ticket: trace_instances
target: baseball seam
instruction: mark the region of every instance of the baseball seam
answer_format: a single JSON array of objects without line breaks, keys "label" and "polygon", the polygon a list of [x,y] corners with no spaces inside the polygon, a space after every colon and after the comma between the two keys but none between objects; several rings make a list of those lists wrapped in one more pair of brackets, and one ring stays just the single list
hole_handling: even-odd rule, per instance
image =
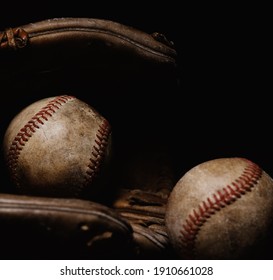
[{"label": "baseball seam", "polygon": [[30,119],[24,127],[20,129],[20,130],[15,137],[12,142],[7,156],[7,163],[11,173],[11,177],[15,184],[19,187],[20,185],[18,176],[17,171],[18,160],[22,150],[26,143],[33,135],[40,126],[44,125],[45,122],[49,120],[49,119],[62,105],[75,98],[72,96],[64,95],[55,98],[52,100]]},{"label": "baseball seam", "polygon": [[86,172],[87,175],[86,180],[86,185],[90,184],[97,175],[100,169],[101,164],[105,156],[105,152],[107,147],[110,133],[110,126],[107,120],[105,118],[102,123],[99,127],[98,131],[96,134],[95,144],[94,145],[91,154],[90,162],[88,166],[88,170]]},{"label": "baseball seam", "polygon": [[[11,172],[11,177],[17,187],[21,187],[20,186],[17,170],[18,160],[21,152],[26,143],[29,139],[35,132],[42,125],[63,105],[71,100],[76,98],[72,96],[64,95],[56,98],[52,100],[30,119],[27,123],[17,134],[11,144],[7,157],[7,163],[9,168]],[[107,120],[103,118],[102,124],[100,124],[94,141],[95,143],[92,148],[91,155],[89,160],[90,162],[87,166],[86,176],[85,181],[85,185],[89,185],[97,175],[99,171],[102,161],[105,155],[105,151],[107,146],[110,133],[110,126]]]},{"label": "baseball seam", "polygon": [[233,203],[239,199],[248,192],[252,191],[252,188],[257,185],[257,181],[261,178],[263,170],[259,166],[248,160],[244,159],[247,163],[247,165],[244,169],[241,175],[229,184],[222,188],[216,191],[212,196],[201,202],[197,208],[195,208],[182,225],[182,227],[179,232],[180,233],[179,238],[181,249],[183,250],[184,254],[191,258],[194,256],[195,251],[195,242],[197,238],[199,232],[201,228],[212,215],[219,211],[223,208]]}]

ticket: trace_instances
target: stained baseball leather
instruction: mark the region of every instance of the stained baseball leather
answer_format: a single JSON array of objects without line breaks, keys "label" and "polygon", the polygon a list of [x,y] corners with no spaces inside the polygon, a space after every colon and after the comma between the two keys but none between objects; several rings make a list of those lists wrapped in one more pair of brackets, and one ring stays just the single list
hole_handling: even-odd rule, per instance
[{"label": "stained baseball leather", "polygon": [[180,258],[187,259],[249,259],[260,258],[256,253],[261,251],[263,242],[264,257],[271,251],[268,237],[272,236],[273,206],[273,180],[260,166],[246,158],[233,158],[219,158],[198,164],[182,176],[173,189],[169,197],[166,209],[165,220],[169,238],[173,246]]},{"label": "stained baseball leather", "polygon": [[11,179],[18,193],[31,195],[61,197],[87,197],[88,192],[93,200],[96,195],[98,189],[103,188],[105,184],[100,182],[102,178],[108,175],[101,171],[106,171],[111,160],[111,126],[103,116],[88,104],[78,99],[74,96],[70,96],[62,95],[39,100],[29,105],[15,117],[9,125],[3,139],[3,152],[5,159],[6,165],[9,169]]}]

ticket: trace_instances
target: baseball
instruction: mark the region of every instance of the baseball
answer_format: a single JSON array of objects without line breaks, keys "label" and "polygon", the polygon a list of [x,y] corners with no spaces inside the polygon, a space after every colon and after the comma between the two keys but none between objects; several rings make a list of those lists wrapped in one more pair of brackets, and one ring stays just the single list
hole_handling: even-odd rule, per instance
[{"label": "baseball", "polygon": [[273,180],[269,175],[256,164],[249,160],[244,158],[235,157],[233,158],[224,158],[214,159],[200,164],[194,167],[183,175],[175,185],[169,197],[166,210],[165,220],[167,229],[171,244],[181,259],[236,259],[245,258],[257,244],[267,236],[273,220]]},{"label": "baseball", "polygon": [[109,163],[111,156],[111,130],[110,125],[107,120],[92,107],[86,103],[73,96],[65,95],[60,95],[39,100],[26,107],[13,118],[8,126],[3,139],[3,149],[5,161],[12,181],[17,191],[22,194],[48,196],[63,197],[80,197],[85,191],[93,186],[96,179],[103,168]]}]

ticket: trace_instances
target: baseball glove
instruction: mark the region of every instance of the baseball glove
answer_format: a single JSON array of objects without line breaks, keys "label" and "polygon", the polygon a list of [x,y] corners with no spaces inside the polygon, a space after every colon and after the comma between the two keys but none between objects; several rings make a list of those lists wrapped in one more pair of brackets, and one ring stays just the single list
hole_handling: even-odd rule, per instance
[{"label": "baseball glove", "polygon": [[[0,79],[2,92],[8,93],[4,96],[4,105],[9,111],[0,110],[0,129],[2,138],[10,121],[18,112],[29,104],[39,99],[62,94],[73,95],[91,105],[103,114],[112,126],[113,152],[112,166],[109,174],[109,194],[103,194],[98,200],[54,198],[29,196],[21,196],[12,189],[3,160],[1,160],[0,205],[0,217],[2,258],[85,258],[165,258],[169,251],[169,245],[164,223],[165,204],[173,183],[171,165],[160,162],[161,151],[171,157],[169,148],[174,140],[169,133],[176,130],[175,118],[171,113],[165,114],[167,108],[171,106],[172,94],[176,93],[178,83],[177,70],[177,55],[174,43],[159,32],[149,34],[133,27],[107,20],[90,18],[54,18],[15,27],[8,27],[0,33]],[[162,133],[164,126],[168,133]]]},{"label": "baseball glove", "polygon": [[174,185],[175,179],[172,164],[169,157],[169,154],[161,150],[160,151],[148,152],[144,155],[140,156],[135,155],[134,159],[128,162],[131,163],[126,171],[127,176],[121,180],[121,187],[113,203],[113,207],[119,212],[121,216],[127,220],[133,229],[132,244],[132,257],[139,259],[165,259],[174,257],[172,249],[170,245],[168,236],[165,225],[165,213],[167,201],[170,193]]},{"label": "baseball glove", "polygon": [[1,259],[98,259],[107,259],[125,258],[131,251],[131,241],[132,229],[129,223],[113,210],[101,204],[86,200],[40,197],[28,196],[9,194],[0,194],[0,201]]}]

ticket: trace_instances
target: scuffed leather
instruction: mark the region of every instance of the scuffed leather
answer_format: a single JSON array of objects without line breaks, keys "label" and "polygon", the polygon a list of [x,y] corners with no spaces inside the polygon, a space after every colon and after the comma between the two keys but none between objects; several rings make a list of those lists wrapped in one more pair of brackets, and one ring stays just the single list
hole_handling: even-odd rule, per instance
[{"label": "scuffed leather", "polygon": [[148,34],[138,29],[108,20],[88,18],[53,18],[16,27],[10,27],[0,32],[0,44],[1,72],[14,69],[16,71],[24,71],[28,69],[34,71],[54,71],[54,69],[77,62],[83,64],[88,67],[104,67],[134,68],[145,69],[145,67],[174,68],[176,65],[176,53],[171,41],[168,41],[164,35],[158,33]]},{"label": "scuffed leather", "polygon": [[0,194],[0,222],[1,238],[0,242],[1,248],[0,259],[18,259],[39,258],[43,259],[68,258],[76,259],[81,258],[95,259],[104,258],[123,258],[130,253],[130,242],[132,234],[132,229],[129,223],[114,210],[95,202],[79,199],[50,198],[8,194]]}]

